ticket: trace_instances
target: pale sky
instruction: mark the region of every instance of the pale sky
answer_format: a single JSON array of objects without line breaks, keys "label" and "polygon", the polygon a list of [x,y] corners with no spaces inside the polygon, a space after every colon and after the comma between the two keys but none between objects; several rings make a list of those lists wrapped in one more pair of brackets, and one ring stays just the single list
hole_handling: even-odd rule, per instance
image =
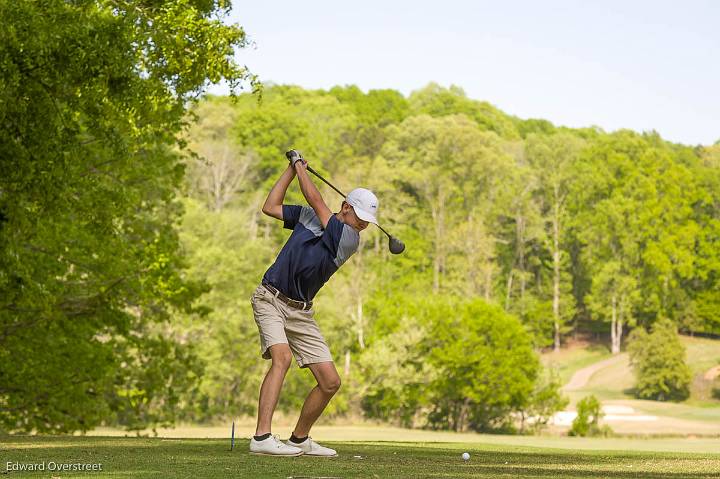
[{"label": "pale sky", "polygon": [[[255,44],[255,48],[238,51],[237,60],[259,76],[261,81],[326,89],[336,85],[355,84],[363,90],[390,88],[407,95],[433,81],[445,86],[453,84],[462,87],[470,98],[487,101],[504,111],[522,118],[543,118],[567,127],[599,126],[608,131],[626,127],[637,131],[657,130],[667,140],[689,144],[712,144],[720,139],[720,0],[648,1],[644,0],[436,1],[314,1],[257,1],[247,3],[234,1],[230,21],[241,24]],[[224,94],[227,88],[215,86],[209,91]]]}]

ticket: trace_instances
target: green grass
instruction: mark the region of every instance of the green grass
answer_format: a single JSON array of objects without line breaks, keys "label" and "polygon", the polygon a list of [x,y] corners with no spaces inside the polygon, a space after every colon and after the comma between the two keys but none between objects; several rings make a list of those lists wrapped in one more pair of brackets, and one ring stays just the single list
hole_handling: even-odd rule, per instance
[{"label": "green grass", "polygon": [[[627,359],[618,363],[604,368],[594,374],[590,379],[587,385],[577,392],[583,395],[594,394],[600,399],[612,400],[623,399],[633,399],[631,391],[635,381],[634,374]],[[576,371],[612,356],[606,348],[599,345],[566,348],[559,353],[547,353],[542,356],[544,364],[556,368],[559,372],[563,383],[567,383]],[[686,349],[686,360],[694,376],[702,375],[710,368],[720,364],[720,341],[711,339],[685,336],[681,336],[681,340]],[[713,401],[699,395],[697,391],[693,390],[688,404],[704,408],[720,406],[720,401]]]},{"label": "green grass", "polygon": [[655,401],[641,400],[636,401],[639,408],[651,414],[671,416],[675,418],[720,423],[720,407],[716,403],[714,407],[699,407],[684,403],[672,403]]},{"label": "green grass", "polygon": [[[656,423],[626,423],[622,425],[611,424],[616,430],[626,434],[649,432],[655,434],[664,434],[672,431],[681,434],[718,434],[720,422],[720,401],[710,398],[711,384],[702,378],[706,371],[720,362],[720,341],[711,339],[685,336],[680,337],[686,349],[686,360],[694,377],[691,386],[691,397],[686,401],[679,403],[636,400],[632,391],[636,381],[626,353],[615,361],[592,374],[585,386],[580,389],[566,392],[571,408],[582,398],[592,394],[607,404],[621,404],[635,408],[638,414],[654,415],[660,418]],[[542,355],[544,363],[556,367],[561,373],[563,380],[567,382],[576,371],[610,357],[606,348],[595,345],[573,345],[557,354],[550,353]]]},{"label": "green grass", "polygon": [[558,353],[550,352],[541,355],[544,366],[556,369],[563,384],[567,383],[575,372],[583,368],[612,356],[607,347],[600,345],[590,345],[583,347],[573,347],[562,349]]},{"label": "green grass", "polygon": [[[309,457],[283,458],[248,455],[248,440],[237,441],[235,451],[229,451],[228,440],[204,439],[172,439],[73,437],[0,437],[1,466],[3,470],[7,461],[23,463],[102,463],[102,473],[9,473],[6,477],[60,477],[64,479],[77,477],[146,478],[164,477],[209,478],[221,477],[294,478],[306,477],[381,478],[490,478],[498,477],[529,478],[583,477],[608,478],[693,478],[720,477],[720,453],[691,454],[685,453],[634,451],[626,446],[621,451],[562,449],[495,444],[461,443],[338,442],[327,444],[339,450],[338,458],[315,458]],[[464,462],[459,455],[467,450],[471,455],[470,461]],[[587,440],[578,439],[578,444],[589,444]],[[635,440],[639,444],[647,441]]]},{"label": "green grass", "polygon": [[633,371],[629,363],[629,357],[624,354],[624,359],[618,362],[604,368],[596,372],[590,378],[587,385],[580,390],[585,394],[593,394],[600,399],[633,399],[634,397],[630,392],[634,386],[635,382]]},{"label": "green grass", "polygon": [[711,339],[685,336],[681,336],[681,339],[686,348],[686,360],[691,369],[693,375],[699,374],[703,374],[711,368],[720,364],[720,341]]}]

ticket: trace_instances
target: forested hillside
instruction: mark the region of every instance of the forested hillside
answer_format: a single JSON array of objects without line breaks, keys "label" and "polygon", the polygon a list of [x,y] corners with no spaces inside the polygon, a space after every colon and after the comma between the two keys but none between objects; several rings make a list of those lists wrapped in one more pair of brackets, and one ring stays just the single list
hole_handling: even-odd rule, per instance
[{"label": "forested hillside", "polygon": [[[669,143],[653,133],[559,128],[544,120],[525,120],[510,116],[489,104],[467,98],[459,88],[431,84],[406,98],[394,90],[361,91],[355,87],[336,87],[326,92],[290,86],[266,86],[261,103],[252,95],[208,98],[195,109],[198,121],[188,134],[189,147],[200,156],[188,159],[181,240],[189,259],[189,278],[206,283],[210,289],[197,303],[212,310],[207,316],[185,315],[175,326],[181,341],[191,344],[206,365],[197,390],[186,401],[187,419],[205,419],[243,413],[254,414],[258,384],[267,365],[259,359],[259,344],[248,298],[288,235],[281,223],[263,216],[259,209],[272,184],[286,166],[284,151],[296,147],[314,167],[344,191],[363,185],[378,193],[381,224],[408,245],[400,257],[389,254],[386,237],[373,227],[363,232],[360,252],[327,283],[316,300],[317,319],[334,353],[345,385],[331,407],[335,414],[362,414],[416,426],[487,430],[517,426],[517,413],[524,417],[561,403],[555,392],[557,380],[538,366],[536,350],[562,347],[564,338],[578,330],[606,332],[611,350],[618,353],[629,330],[667,317],[684,332],[720,334],[720,146],[694,147]],[[289,411],[301,405],[310,377],[305,372],[290,373],[280,408]],[[318,182],[330,207],[339,208],[342,198]],[[296,184],[285,202],[304,203]]]},{"label": "forested hillside", "polygon": [[[402,255],[390,255],[386,237],[373,227],[363,231],[360,249],[316,297],[316,315],[342,376],[343,386],[330,405],[329,415],[382,420],[405,426],[478,431],[525,431],[539,426],[567,402],[559,393],[559,375],[541,365],[539,352],[564,348],[572,334],[591,332],[615,354],[628,347],[638,379],[638,395],[655,400],[693,398],[690,377],[712,361],[711,353],[689,369],[677,333],[720,335],[720,143],[696,147],[669,143],[654,133],[561,128],[541,119],[519,119],[486,102],[469,99],[460,88],[431,84],[407,96],[393,90],[362,91],[350,85],[326,91],[260,83],[255,73],[235,62],[241,50],[253,44],[239,24],[232,24],[230,0],[0,2],[0,290],[0,432],[61,433],[91,430],[101,424],[139,430],[182,422],[199,423],[255,414],[259,385],[268,363],[262,360],[249,297],[290,233],[260,212],[265,196],[287,164],[284,154],[290,148],[301,150],[311,165],[346,192],[361,185],[378,193],[381,224],[408,246]],[[280,410],[295,415],[313,382],[308,370],[292,371],[285,384]],[[720,385],[708,379],[700,399],[713,406],[720,397]],[[225,81],[232,97],[204,97],[209,85]],[[337,210],[343,199],[318,181],[327,203]],[[305,203],[295,183],[286,202]],[[669,377],[676,386],[673,395],[664,390]]]}]

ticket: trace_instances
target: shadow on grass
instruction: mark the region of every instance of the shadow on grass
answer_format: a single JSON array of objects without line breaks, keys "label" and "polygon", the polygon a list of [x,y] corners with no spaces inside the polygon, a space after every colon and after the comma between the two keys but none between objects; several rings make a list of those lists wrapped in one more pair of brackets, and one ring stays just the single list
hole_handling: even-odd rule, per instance
[{"label": "shadow on grass", "polygon": [[626,395],[631,397],[633,399],[638,399],[636,395],[637,394],[637,390],[635,387],[631,387],[623,390],[622,389],[622,393]]}]

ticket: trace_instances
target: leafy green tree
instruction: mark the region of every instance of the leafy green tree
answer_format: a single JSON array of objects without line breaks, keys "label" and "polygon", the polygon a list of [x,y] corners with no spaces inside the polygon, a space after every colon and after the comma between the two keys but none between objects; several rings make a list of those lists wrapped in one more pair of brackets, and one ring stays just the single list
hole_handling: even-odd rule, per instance
[{"label": "leafy green tree", "polygon": [[640,297],[638,281],[638,264],[640,237],[643,226],[636,220],[635,213],[640,207],[634,195],[627,192],[636,185],[627,184],[631,176],[639,177],[636,158],[643,147],[642,140],[629,133],[606,139],[585,152],[586,163],[578,166],[592,170],[602,168],[596,179],[587,171],[580,170],[582,180],[576,186],[579,192],[576,205],[583,209],[575,218],[584,244],[583,258],[591,271],[592,285],[591,293],[584,300],[596,317],[610,321],[611,351],[615,354],[619,352],[625,326],[634,322],[634,307]]},{"label": "leafy green tree", "polygon": [[247,45],[242,28],[224,25],[221,20],[230,3],[182,0],[172,2],[74,1],[19,2],[4,0],[0,2],[0,84],[0,209],[3,218],[0,229],[0,428],[12,431],[63,432],[87,430],[104,421],[116,421],[134,428],[173,420],[180,390],[188,389],[201,370],[190,349],[178,347],[168,330],[169,319],[176,313],[203,312],[193,301],[205,287],[184,274],[186,266],[175,228],[182,211],[175,198],[184,173],[178,136],[186,121],[185,108],[212,82],[226,78],[237,91],[238,83],[253,77],[231,59],[235,49]]},{"label": "leafy green tree", "polygon": [[516,122],[516,127],[522,138],[527,138],[529,135],[534,134],[542,136],[549,136],[553,134],[557,131],[556,127],[549,121],[542,119],[528,119],[526,120],[521,120]]},{"label": "leafy green tree", "polygon": [[636,328],[630,335],[628,349],[636,378],[635,393],[638,398],[662,401],[678,401],[688,399],[690,392],[690,385],[692,377],[691,371],[685,361],[685,349],[679,339],[675,325],[669,319],[661,319],[654,324],[649,335],[644,328]]},{"label": "leafy green tree", "polygon": [[571,436],[589,437],[598,436],[606,436],[612,433],[611,429],[606,425],[602,427],[598,424],[603,415],[601,408],[601,404],[594,395],[590,395],[579,401],[576,406],[577,412],[577,416],[573,421],[570,431],[567,433]]},{"label": "leafy green tree", "polygon": [[702,226],[697,238],[694,272],[693,278],[685,282],[684,286],[690,300],[690,306],[682,310],[685,314],[683,326],[687,330],[720,334],[720,143],[698,150],[698,160],[693,167],[701,187],[702,198],[694,204],[696,222]]},{"label": "leafy green tree", "polygon": [[367,416],[395,421],[404,426],[426,426],[438,429],[489,431],[515,430],[518,416],[533,414],[553,414],[563,404],[557,393],[557,382],[538,383],[540,364],[532,348],[531,338],[517,319],[504,313],[501,309],[479,300],[470,301],[455,297],[400,295],[396,300],[397,310],[389,308],[379,313],[391,319],[401,313],[400,321],[374,323],[377,336],[371,334],[369,347],[363,352],[360,360],[367,385],[361,390],[363,410]]},{"label": "leafy green tree", "polygon": [[357,129],[357,118],[351,105],[343,104],[335,97],[319,91],[307,91],[295,86],[278,86],[264,89],[262,103],[246,97],[241,99],[232,138],[241,149],[253,151],[258,157],[255,168],[264,188],[270,188],[285,166],[283,153],[292,148],[300,150],[304,156],[318,171],[327,172],[337,181],[336,173],[342,172],[353,156],[354,136]]},{"label": "leafy green tree", "polygon": [[254,414],[256,405],[257,393],[266,363],[260,359],[260,348],[249,300],[252,292],[258,285],[265,268],[272,260],[276,243],[275,239],[267,240],[249,228],[253,213],[248,210],[228,207],[216,212],[199,200],[189,198],[184,201],[185,213],[180,236],[190,264],[186,274],[208,285],[208,289],[196,302],[211,310],[204,316],[194,313],[179,316],[176,325],[177,333],[185,344],[192,344],[204,365],[204,373],[198,382],[197,390],[188,391],[186,402],[190,408],[186,411],[194,420],[207,421],[232,414]]},{"label": "leafy green tree", "polygon": [[501,211],[502,236],[505,240],[504,259],[503,263],[506,267],[505,308],[511,310],[516,299],[518,304],[517,312],[523,313],[528,283],[531,276],[531,250],[535,244],[542,243],[544,234],[540,212],[540,204],[534,200],[534,193],[539,186],[536,172],[522,159],[523,153],[520,148],[514,148],[514,154],[515,166],[509,176],[505,186],[509,193],[505,198],[504,207]]},{"label": "leafy green tree", "polygon": [[612,353],[619,353],[625,326],[634,324],[639,320],[649,324],[659,315],[672,316],[674,307],[673,298],[683,281],[693,276],[693,246],[699,228],[693,218],[692,205],[698,200],[698,190],[690,171],[681,164],[674,162],[668,148],[651,135],[641,136],[625,130],[599,139],[586,149],[578,166],[578,176],[573,197],[573,227],[583,246],[582,256],[591,277],[591,292],[583,299],[597,319],[610,322]]},{"label": "leafy green tree", "polygon": [[[488,266],[494,255],[492,238],[488,236],[492,218],[486,207],[499,190],[509,158],[502,150],[496,134],[482,131],[464,115],[435,118],[424,115],[409,118],[399,125],[390,127],[386,144],[382,152],[382,159],[394,167],[392,172],[395,184],[405,194],[396,196],[409,221],[426,231],[424,248],[431,260],[432,288],[436,293],[446,286],[451,289],[457,286],[468,290],[468,293],[490,295],[492,280],[483,276],[493,274]],[[449,269],[449,262],[458,254],[461,259]],[[449,277],[454,280],[448,285],[443,284]],[[483,271],[486,275],[478,275],[477,270]]]},{"label": "leafy green tree", "polygon": [[419,413],[428,402],[425,384],[437,375],[436,369],[426,359],[421,346],[427,335],[426,325],[418,324],[417,319],[411,316],[403,316],[393,332],[378,337],[360,355],[358,367],[362,376],[358,384],[358,392],[361,398],[362,411],[369,418],[386,420],[404,427],[424,426],[424,418]]},{"label": "leafy green tree", "polygon": [[427,114],[435,117],[462,114],[470,118],[478,124],[482,130],[495,132],[498,136],[509,139],[517,139],[519,135],[514,120],[487,102],[477,101],[469,99],[462,88],[453,85],[448,88],[444,88],[435,83],[430,83],[425,87],[412,93],[409,98],[410,110],[413,115]]},{"label": "leafy green tree", "polygon": [[[187,136],[188,147],[192,157],[187,163],[187,181],[190,187],[189,194],[205,201],[211,211],[220,211],[241,195],[255,193],[256,166],[258,162],[257,154],[251,149],[243,149],[233,141],[231,130],[236,126],[236,111],[230,103],[219,98],[212,98],[194,107],[192,114],[198,119],[190,126]],[[257,228],[256,218],[251,228]]]},{"label": "leafy green tree", "polygon": [[385,141],[385,129],[388,125],[402,122],[409,114],[409,101],[398,92],[393,90],[370,90],[366,95],[355,85],[346,87],[334,87],[328,91],[342,103],[353,107],[358,123],[357,131],[347,137],[354,141],[353,148],[356,157],[361,156],[373,157],[379,153]]},{"label": "leafy green tree", "polygon": [[711,387],[711,396],[715,399],[720,400],[720,376],[716,376],[713,381]]},{"label": "leafy green tree", "polygon": [[569,227],[568,197],[571,191],[573,167],[584,144],[576,137],[566,133],[559,134],[543,136],[532,134],[526,138],[526,153],[528,160],[538,174],[538,193],[544,225],[547,232],[544,236],[546,250],[550,252],[552,259],[552,294],[553,346],[555,351],[559,351],[561,335],[567,331],[566,325],[575,313],[575,302],[570,290],[569,271],[569,254],[565,251],[568,246],[567,231]]},{"label": "leafy green tree", "polygon": [[531,339],[517,319],[504,313],[500,308],[488,305],[479,299],[464,304],[435,302],[434,321],[424,345],[428,361],[437,371],[437,376],[426,384],[430,410],[428,421],[431,427],[462,431],[468,429],[479,431],[512,430],[514,426],[511,414],[527,408],[536,381],[540,372],[540,364],[532,348]]},{"label": "leafy green tree", "polygon": [[562,395],[561,389],[562,383],[560,377],[554,369],[547,368],[543,370],[535,384],[533,391],[528,400],[528,406],[521,412],[523,420],[520,426],[521,431],[525,429],[527,424],[532,432],[539,432],[544,428],[556,412],[563,410],[569,402],[568,398]]}]

